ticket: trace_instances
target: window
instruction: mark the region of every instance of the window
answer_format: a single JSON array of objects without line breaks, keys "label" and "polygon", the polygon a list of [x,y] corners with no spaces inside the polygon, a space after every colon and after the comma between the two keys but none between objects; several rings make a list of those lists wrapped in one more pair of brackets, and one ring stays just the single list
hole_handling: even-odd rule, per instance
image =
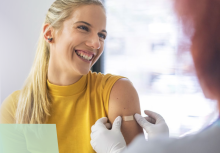
[{"label": "window", "polygon": [[205,99],[200,88],[195,74],[193,73],[192,62],[189,52],[185,52],[178,56],[177,50],[180,47],[178,41],[181,36],[180,28],[174,14],[172,7],[172,1],[168,0],[138,0],[134,1],[130,0],[105,0],[107,15],[107,29],[108,33],[104,56],[104,72],[125,76],[131,80],[137,90],[140,99],[142,115],[144,115],[143,110],[147,109],[158,112],[160,114],[164,117],[170,129],[170,136],[175,137],[179,137],[188,133],[194,133],[200,130],[205,126],[213,121],[217,116],[216,107],[216,103]]}]

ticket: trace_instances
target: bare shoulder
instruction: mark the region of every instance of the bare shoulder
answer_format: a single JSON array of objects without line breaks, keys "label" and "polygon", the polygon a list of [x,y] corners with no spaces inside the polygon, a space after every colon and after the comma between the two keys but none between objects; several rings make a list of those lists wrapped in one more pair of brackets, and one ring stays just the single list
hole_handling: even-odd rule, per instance
[{"label": "bare shoulder", "polygon": [[139,111],[140,108],[139,99],[137,92],[133,85],[128,79],[124,78],[122,78],[117,81],[112,88],[112,90],[110,96],[109,103],[109,107],[114,107],[114,110],[120,109],[120,112],[124,114],[122,115],[131,115],[132,112],[136,113],[138,113],[134,111],[137,110]]},{"label": "bare shoulder", "polygon": [[[139,113],[140,115],[140,109],[139,98],[136,90],[133,85],[128,79],[122,78],[117,81],[112,88],[110,95],[109,104],[109,112],[108,117],[110,122],[113,123],[115,118],[118,116],[132,116],[136,113]],[[142,128],[137,124],[135,120],[127,122],[123,121],[122,120],[122,125],[121,130],[125,139],[127,143],[128,144],[132,141],[135,136],[143,132]]]}]

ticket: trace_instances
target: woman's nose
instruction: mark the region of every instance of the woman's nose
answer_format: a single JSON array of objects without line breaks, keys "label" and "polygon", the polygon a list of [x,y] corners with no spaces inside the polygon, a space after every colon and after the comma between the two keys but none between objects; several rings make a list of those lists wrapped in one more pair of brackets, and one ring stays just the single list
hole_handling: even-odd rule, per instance
[{"label": "woman's nose", "polygon": [[101,46],[100,40],[98,35],[97,34],[95,35],[91,35],[91,37],[86,41],[86,45],[92,48],[93,49],[99,49]]}]

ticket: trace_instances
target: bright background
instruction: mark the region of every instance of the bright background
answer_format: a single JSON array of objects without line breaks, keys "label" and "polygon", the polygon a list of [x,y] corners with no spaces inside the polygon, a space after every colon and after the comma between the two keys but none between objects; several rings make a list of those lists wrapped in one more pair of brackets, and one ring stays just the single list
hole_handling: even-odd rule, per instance
[{"label": "bright background", "polygon": [[0,103],[9,95],[13,92],[21,88],[30,71],[34,58],[41,29],[43,23],[48,9],[53,2],[53,0],[0,0]]},{"label": "bright background", "polygon": [[[181,36],[180,28],[172,10],[172,5],[169,0],[105,0],[108,20],[107,27],[108,34],[106,42],[104,57],[104,73],[110,73],[125,76],[131,80],[139,94],[142,114],[145,109],[153,110],[161,114],[165,119],[170,129],[170,135],[173,137],[178,137],[188,133],[195,133],[211,123],[217,116],[216,103],[205,99],[199,86],[196,78],[192,70],[192,66],[191,59],[188,52],[181,54],[177,59],[178,41]],[[34,57],[38,39],[43,22],[48,8],[52,4],[53,0],[0,0],[0,69],[0,100],[1,104],[5,98],[14,91],[20,90],[31,68]]]},{"label": "bright background", "polygon": [[[188,51],[189,46],[180,46],[179,39],[183,37],[177,20],[172,9],[172,4],[170,0],[136,0],[135,2],[131,0],[105,0],[108,21],[107,28],[108,34],[106,43],[106,47],[104,59],[104,72],[126,76],[134,85],[139,95],[142,115],[144,115],[144,110],[147,109],[158,112],[160,114],[164,117],[170,129],[170,136],[177,137],[197,132],[199,131],[211,123],[217,118],[216,104],[217,103],[204,98],[196,77],[193,70],[192,60]],[[187,51],[179,55],[178,48],[183,48]],[[182,42],[187,42],[187,40],[182,40]]]}]

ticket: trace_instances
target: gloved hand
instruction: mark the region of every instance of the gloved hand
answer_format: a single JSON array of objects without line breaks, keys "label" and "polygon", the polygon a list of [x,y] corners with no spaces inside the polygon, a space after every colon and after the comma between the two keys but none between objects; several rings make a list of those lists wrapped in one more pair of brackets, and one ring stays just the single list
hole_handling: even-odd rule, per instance
[{"label": "gloved hand", "polygon": [[119,153],[126,148],[126,143],[120,129],[121,129],[121,120],[122,120],[120,116],[118,116],[113,123],[112,128],[111,130],[108,130],[106,124],[108,119],[106,117],[100,118],[100,119],[96,121],[95,125],[92,126],[91,131],[92,131],[90,137],[91,135],[91,140],[90,142],[94,150],[98,153]]},{"label": "gloved hand", "polygon": [[135,118],[138,123],[141,127],[145,129],[145,130],[148,134],[148,138],[149,140],[153,138],[159,137],[160,136],[169,137],[169,129],[165,121],[162,116],[154,112],[147,110],[145,110],[144,113],[150,117],[145,117],[145,118],[138,114],[135,114]]}]

